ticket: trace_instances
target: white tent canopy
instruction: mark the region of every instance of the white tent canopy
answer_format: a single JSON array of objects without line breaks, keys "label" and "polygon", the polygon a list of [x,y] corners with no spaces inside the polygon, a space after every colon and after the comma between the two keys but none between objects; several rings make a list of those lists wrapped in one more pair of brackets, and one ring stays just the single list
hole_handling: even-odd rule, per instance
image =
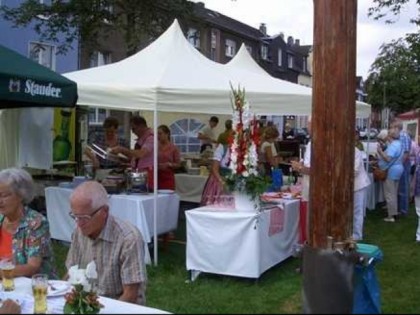
[{"label": "white tent canopy", "polygon": [[[245,56],[243,51],[228,65],[219,64],[210,60],[197,51],[186,39],[176,19],[173,24],[156,40],[146,48],[136,54],[121,61],[109,65],[68,73],[64,75],[77,82],[79,98],[77,104],[98,107],[129,110],[154,110],[172,112],[203,113],[214,114],[232,114],[230,99],[230,85],[244,87],[253,112],[257,114],[286,115],[306,115],[311,114],[312,92],[310,88],[272,77],[256,64],[252,65],[250,58]],[[367,105],[369,113],[371,107]],[[241,69],[246,62],[247,66]]]},{"label": "white tent canopy", "polygon": [[[246,81],[246,76],[249,72],[264,76],[281,82],[282,86],[292,91],[300,92],[306,94],[310,89],[310,94],[312,94],[312,89],[293,83],[287,81],[276,79],[267,73],[252,57],[246,48],[245,44],[242,44],[239,50],[232,60],[224,66],[230,70],[230,75],[238,79],[241,83]],[[356,117],[361,118],[368,118],[371,113],[371,106],[367,103],[356,101]],[[292,112],[287,114],[294,115],[310,115],[312,106],[306,106],[304,107],[297,107],[291,108]],[[289,111],[289,108],[286,108],[285,111]],[[263,82],[264,82],[268,79],[265,78]]]}]

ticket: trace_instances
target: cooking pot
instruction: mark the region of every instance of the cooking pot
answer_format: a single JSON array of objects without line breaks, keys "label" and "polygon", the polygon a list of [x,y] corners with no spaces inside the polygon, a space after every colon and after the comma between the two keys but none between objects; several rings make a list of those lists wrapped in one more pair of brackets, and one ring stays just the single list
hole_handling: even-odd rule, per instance
[{"label": "cooking pot", "polygon": [[128,172],[127,175],[127,192],[140,193],[148,193],[148,176],[147,172]]}]

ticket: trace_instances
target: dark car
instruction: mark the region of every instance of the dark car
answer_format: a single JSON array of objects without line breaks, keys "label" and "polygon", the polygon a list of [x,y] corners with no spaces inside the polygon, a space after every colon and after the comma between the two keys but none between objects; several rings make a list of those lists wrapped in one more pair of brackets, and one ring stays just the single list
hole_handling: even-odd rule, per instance
[{"label": "dark car", "polygon": [[309,133],[307,128],[297,128],[295,131],[295,137],[299,142],[301,144],[307,144],[309,141],[309,137],[310,139]]}]

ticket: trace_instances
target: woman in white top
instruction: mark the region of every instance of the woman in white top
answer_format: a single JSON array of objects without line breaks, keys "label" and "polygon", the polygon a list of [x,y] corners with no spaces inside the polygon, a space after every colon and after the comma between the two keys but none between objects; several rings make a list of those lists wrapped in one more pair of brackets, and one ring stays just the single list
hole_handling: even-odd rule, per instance
[{"label": "woman in white top", "polygon": [[218,199],[220,195],[226,195],[227,193],[224,186],[225,184],[223,176],[228,174],[230,171],[229,167],[230,161],[230,153],[229,146],[225,145],[219,144],[214,153],[213,157],[213,161],[211,167],[211,171],[203,190],[203,192],[200,204],[201,206],[218,203]]},{"label": "woman in white top", "polygon": [[355,174],[354,181],[354,202],[353,225],[353,239],[358,241],[363,239],[363,230],[364,218],[366,206],[366,197],[368,188],[371,183],[364,165],[364,153],[355,146],[355,157],[354,170]]}]

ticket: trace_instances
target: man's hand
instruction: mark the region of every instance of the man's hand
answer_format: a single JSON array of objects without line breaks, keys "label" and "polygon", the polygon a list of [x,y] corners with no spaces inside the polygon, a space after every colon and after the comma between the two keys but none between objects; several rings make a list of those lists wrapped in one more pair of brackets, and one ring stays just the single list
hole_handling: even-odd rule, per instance
[{"label": "man's hand", "polygon": [[10,299],[6,299],[3,303],[0,308],[0,314],[21,314],[21,308],[19,304],[18,304],[14,301]]}]

